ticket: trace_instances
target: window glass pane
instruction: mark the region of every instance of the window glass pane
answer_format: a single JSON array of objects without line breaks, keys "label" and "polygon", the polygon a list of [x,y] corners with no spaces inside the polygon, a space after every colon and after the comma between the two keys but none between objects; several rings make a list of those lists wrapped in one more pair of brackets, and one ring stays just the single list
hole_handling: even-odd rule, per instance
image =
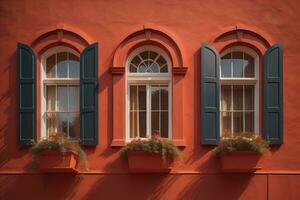
[{"label": "window glass pane", "polygon": [[157,111],[152,111],[151,114],[151,132],[152,134],[159,131],[159,112]]},{"label": "window glass pane", "polygon": [[158,55],[156,52],[151,51],[150,54],[150,59],[155,60]]},{"label": "window glass pane", "polygon": [[143,63],[139,65],[138,72],[140,73],[142,73],[146,72],[147,68],[147,66]]},{"label": "window glass pane", "polygon": [[233,112],[233,132],[237,133],[239,132],[243,132],[243,112]]},{"label": "window glass pane", "polygon": [[221,58],[221,77],[231,77],[231,53],[227,54]]},{"label": "window glass pane", "polygon": [[130,138],[133,138],[137,137],[137,112],[135,111],[130,111],[130,131],[129,135],[130,133]]},{"label": "window glass pane", "polygon": [[55,54],[51,56],[46,59],[46,77],[49,78],[55,78],[55,70],[56,58],[56,54]]},{"label": "window glass pane", "polygon": [[222,135],[226,135],[231,133],[231,112],[222,112],[222,120],[221,118],[222,124]]},{"label": "window glass pane", "polygon": [[161,108],[159,109],[164,110],[168,110],[168,87],[166,86],[162,86],[161,89]]},{"label": "window glass pane", "polygon": [[146,111],[140,111],[139,114],[139,137],[146,137]]},{"label": "window glass pane", "polygon": [[152,72],[157,73],[159,72],[159,67],[157,63],[153,63],[151,67]]},{"label": "window glass pane", "polygon": [[47,125],[47,132],[48,136],[52,134],[59,133],[63,134],[66,136],[68,136],[68,114],[62,113],[47,113],[47,117],[46,121]]},{"label": "window glass pane", "polygon": [[77,86],[69,86],[69,111],[72,112],[77,111],[75,112],[79,111],[79,98],[80,100],[79,91],[79,87]]},{"label": "window glass pane", "polygon": [[163,111],[162,113],[161,111],[161,132],[160,130],[161,137],[168,138],[168,113],[167,111]]},{"label": "window glass pane", "polygon": [[160,88],[157,86],[151,86],[151,109],[154,110],[159,110],[159,104]]},{"label": "window glass pane", "polygon": [[241,85],[233,85],[233,110],[243,110],[243,86]]},{"label": "window glass pane", "polygon": [[56,87],[54,86],[47,86],[46,92],[47,91],[46,103],[47,111],[55,111],[56,94]]},{"label": "window glass pane", "polygon": [[254,77],[254,58],[248,54],[246,53],[244,53],[245,70],[245,77]]},{"label": "window glass pane", "polygon": [[245,115],[245,131],[248,132],[254,132],[254,112],[246,112]]},{"label": "window glass pane", "polygon": [[140,66],[139,65],[141,61],[139,57],[137,56],[136,56],[132,59],[131,63],[136,66]]},{"label": "window glass pane", "polygon": [[57,128],[58,133],[62,133],[66,135],[67,137],[68,135],[68,114],[60,113],[58,113],[57,116],[58,127]]},{"label": "window glass pane", "polygon": [[58,124],[57,118],[56,115],[58,114],[54,113],[47,113],[46,116],[46,128],[47,136],[49,136],[58,132],[57,130]]},{"label": "window glass pane", "polygon": [[247,85],[243,86],[245,87],[245,110],[254,110],[254,86],[252,85]]},{"label": "window glass pane", "polygon": [[148,51],[143,51],[145,52],[140,53],[140,57],[141,56],[143,60],[147,60],[148,58]]},{"label": "window glass pane", "polygon": [[57,54],[57,77],[60,78],[67,78],[68,76],[68,65],[67,56],[68,56],[67,52],[61,52]]},{"label": "window glass pane", "polygon": [[162,56],[158,56],[160,57],[157,59],[157,62],[160,67],[164,65],[165,63],[166,65],[166,61]]},{"label": "window glass pane", "polygon": [[161,66],[160,72],[165,73],[169,72],[168,71],[168,66],[165,64],[162,68]]},{"label": "window glass pane", "polygon": [[243,52],[232,52],[233,66],[233,77],[243,77]]},{"label": "window glass pane", "polygon": [[142,110],[146,110],[146,86],[140,86],[142,85],[138,86],[138,94],[139,108],[137,109]]},{"label": "window glass pane", "polygon": [[71,53],[69,53],[69,77],[72,78],[79,78],[80,70],[80,68],[79,57]]},{"label": "window glass pane", "polygon": [[69,114],[68,121],[69,119],[69,137],[74,138],[80,138],[80,118],[79,113],[77,114]]},{"label": "window glass pane", "polygon": [[221,88],[221,110],[231,110],[231,85],[222,85]]},{"label": "window glass pane", "polygon": [[137,67],[131,64],[130,65],[130,72],[137,72]]},{"label": "window glass pane", "polygon": [[130,88],[130,110],[135,110],[139,109],[137,107],[137,86],[133,85],[131,85]]},{"label": "window glass pane", "polygon": [[58,111],[68,111],[68,90],[67,86],[58,86],[57,89],[57,107]]}]

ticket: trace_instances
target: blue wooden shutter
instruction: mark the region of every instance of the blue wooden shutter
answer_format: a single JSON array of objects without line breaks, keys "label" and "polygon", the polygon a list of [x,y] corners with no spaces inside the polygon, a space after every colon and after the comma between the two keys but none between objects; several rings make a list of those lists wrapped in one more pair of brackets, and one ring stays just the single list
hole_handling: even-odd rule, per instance
[{"label": "blue wooden shutter", "polygon": [[23,146],[27,146],[32,144],[32,140],[36,140],[36,57],[32,49],[28,45],[18,43],[17,48],[18,58],[18,67],[17,71],[18,77],[18,133],[18,143]]},{"label": "blue wooden shutter", "polygon": [[219,108],[220,103],[219,100],[220,89],[219,74],[219,56],[214,48],[206,44],[202,44],[201,49],[201,90],[202,110],[201,114],[202,124],[202,144],[218,144],[219,140],[220,129]]},{"label": "blue wooden shutter", "polygon": [[98,44],[96,43],[87,47],[82,53],[80,57],[80,110],[81,142],[84,145],[98,145]]},{"label": "blue wooden shutter", "polygon": [[282,46],[278,44],[269,48],[266,52],[264,56],[264,135],[266,140],[270,141],[271,144],[283,144],[283,68],[283,59]]}]

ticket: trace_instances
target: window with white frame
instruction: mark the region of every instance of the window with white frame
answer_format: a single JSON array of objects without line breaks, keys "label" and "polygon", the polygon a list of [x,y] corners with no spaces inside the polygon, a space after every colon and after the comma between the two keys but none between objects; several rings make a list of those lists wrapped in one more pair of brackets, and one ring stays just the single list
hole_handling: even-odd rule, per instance
[{"label": "window with white frame", "polygon": [[221,135],[232,135],[233,133],[244,132],[254,132],[258,133],[259,114],[258,109],[259,109],[258,102],[258,67],[259,63],[258,56],[252,49],[246,47],[239,46],[228,49],[222,53],[221,58],[220,80],[221,84],[220,112],[221,122]]},{"label": "window with white frame", "polygon": [[79,54],[75,51],[66,47],[56,47],[46,52],[42,57],[42,98],[42,129],[41,133],[42,137],[47,137],[52,134],[58,133],[62,133],[71,138],[80,138],[80,113],[79,104],[80,98],[79,94],[80,72]]},{"label": "window with white frame", "polygon": [[167,138],[171,138],[171,88],[170,61],[166,53],[159,48],[152,46],[144,46],[137,49],[128,57],[126,75],[127,73],[126,100],[126,128],[127,140],[134,138],[145,138],[150,136],[155,133],[159,133],[161,137]]}]

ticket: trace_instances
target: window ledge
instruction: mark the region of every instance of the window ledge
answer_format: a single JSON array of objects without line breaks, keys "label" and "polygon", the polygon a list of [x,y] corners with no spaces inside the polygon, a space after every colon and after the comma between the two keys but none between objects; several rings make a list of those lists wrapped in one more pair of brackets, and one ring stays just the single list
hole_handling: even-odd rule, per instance
[{"label": "window ledge", "polygon": [[[126,146],[126,141],[122,139],[116,139],[112,141],[111,146],[112,147],[122,147]],[[172,142],[178,147],[185,147],[186,145],[184,140],[174,140],[173,138]]]}]

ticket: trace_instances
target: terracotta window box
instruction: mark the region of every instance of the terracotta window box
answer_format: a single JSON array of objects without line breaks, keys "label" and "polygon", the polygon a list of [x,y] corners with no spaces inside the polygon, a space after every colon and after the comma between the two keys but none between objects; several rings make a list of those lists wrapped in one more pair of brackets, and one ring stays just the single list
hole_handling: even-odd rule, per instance
[{"label": "terracotta window box", "polygon": [[69,152],[63,153],[56,151],[47,151],[42,153],[38,156],[39,168],[40,172],[51,173],[76,173],[78,172],[76,168],[78,162],[78,158],[77,154],[73,152]]},{"label": "terracotta window box", "polygon": [[165,159],[164,160],[161,154],[150,153],[144,152],[130,152],[132,153],[128,153],[128,156],[129,172],[134,173],[167,173],[171,171],[171,167],[173,162],[172,158],[168,156],[167,155]]},{"label": "terracotta window box", "polygon": [[256,171],[257,170],[261,169],[261,167],[257,166],[258,161],[260,158],[262,156],[254,152],[246,151],[236,151],[234,152],[230,152],[224,154],[220,156],[222,168],[222,172],[235,173],[252,173]]}]

